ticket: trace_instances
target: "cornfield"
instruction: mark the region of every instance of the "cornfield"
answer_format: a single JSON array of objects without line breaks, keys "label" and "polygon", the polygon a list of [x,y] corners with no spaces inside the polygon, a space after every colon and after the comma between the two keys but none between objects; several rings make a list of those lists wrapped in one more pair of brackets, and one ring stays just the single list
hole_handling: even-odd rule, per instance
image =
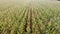
[{"label": "cornfield", "polygon": [[42,2],[38,1],[33,2],[24,4],[16,4],[18,3],[14,4],[5,4],[7,5],[3,4],[5,5],[0,5],[0,34],[60,34],[60,2],[58,1],[51,1],[47,2],[41,1]]}]

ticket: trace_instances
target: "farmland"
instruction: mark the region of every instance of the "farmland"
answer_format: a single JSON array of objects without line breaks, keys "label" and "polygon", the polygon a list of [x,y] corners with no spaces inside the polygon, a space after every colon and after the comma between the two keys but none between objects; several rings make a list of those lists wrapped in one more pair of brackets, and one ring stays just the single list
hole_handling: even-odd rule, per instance
[{"label": "farmland", "polygon": [[[22,3],[24,2],[19,3],[21,2],[15,2],[13,3],[14,2],[9,3],[8,1],[8,3],[4,3],[0,2],[0,34],[60,34],[60,2],[58,1],[39,1],[35,0],[37,1],[33,1],[27,2],[29,1]],[[1,3],[2,3],[2,4],[1,5]]]}]

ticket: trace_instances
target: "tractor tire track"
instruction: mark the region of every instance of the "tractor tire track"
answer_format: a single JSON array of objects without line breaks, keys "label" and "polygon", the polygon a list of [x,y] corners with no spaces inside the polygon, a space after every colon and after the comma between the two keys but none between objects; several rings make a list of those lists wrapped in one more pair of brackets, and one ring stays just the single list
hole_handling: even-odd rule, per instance
[{"label": "tractor tire track", "polygon": [[31,29],[30,33],[32,33],[32,7],[30,7],[30,31]]}]

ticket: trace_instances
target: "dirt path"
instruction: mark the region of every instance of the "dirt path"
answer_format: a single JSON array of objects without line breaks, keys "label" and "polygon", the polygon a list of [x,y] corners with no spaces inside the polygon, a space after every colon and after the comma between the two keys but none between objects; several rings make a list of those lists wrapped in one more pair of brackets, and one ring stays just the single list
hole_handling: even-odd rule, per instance
[{"label": "dirt path", "polygon": [[30,8],[30,29],[31,29],[30,33],[32,33],[32,8]]},{"label": "dirt path", "polygon": [[32,0],[29,7],[30,15],[30,34],[32,33],[32,13],[33,11]]},{"label": "dirt path", "polygon": [[33,6],[32,2],[33,2],[32,0],[29,4],[29,11],[27,13],[25,21],[26,19],[25,29],[24,27],[24,32],[27,33],[27,28],[29,25],[30,33],[30,34],[34,33],[32,31],[32,24],[33,26],[32,21],[33,21],[32,18],[33,10]]}]

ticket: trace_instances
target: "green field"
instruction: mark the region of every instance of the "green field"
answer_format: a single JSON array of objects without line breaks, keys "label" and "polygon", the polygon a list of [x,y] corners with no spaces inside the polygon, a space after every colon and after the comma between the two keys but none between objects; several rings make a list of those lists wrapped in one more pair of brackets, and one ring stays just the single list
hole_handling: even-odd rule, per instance
[{"label": "green field", "polygon": [[24,2],[20,3],[19,2],[15,3],[17,2],[12,3],[11,1],[11,3],[7,2],[9,3],[1,3],[0,1],[0,34],[60,34],[60,2],[58,1],[33,1],[31,2],[26,2],[22,3]]}]

